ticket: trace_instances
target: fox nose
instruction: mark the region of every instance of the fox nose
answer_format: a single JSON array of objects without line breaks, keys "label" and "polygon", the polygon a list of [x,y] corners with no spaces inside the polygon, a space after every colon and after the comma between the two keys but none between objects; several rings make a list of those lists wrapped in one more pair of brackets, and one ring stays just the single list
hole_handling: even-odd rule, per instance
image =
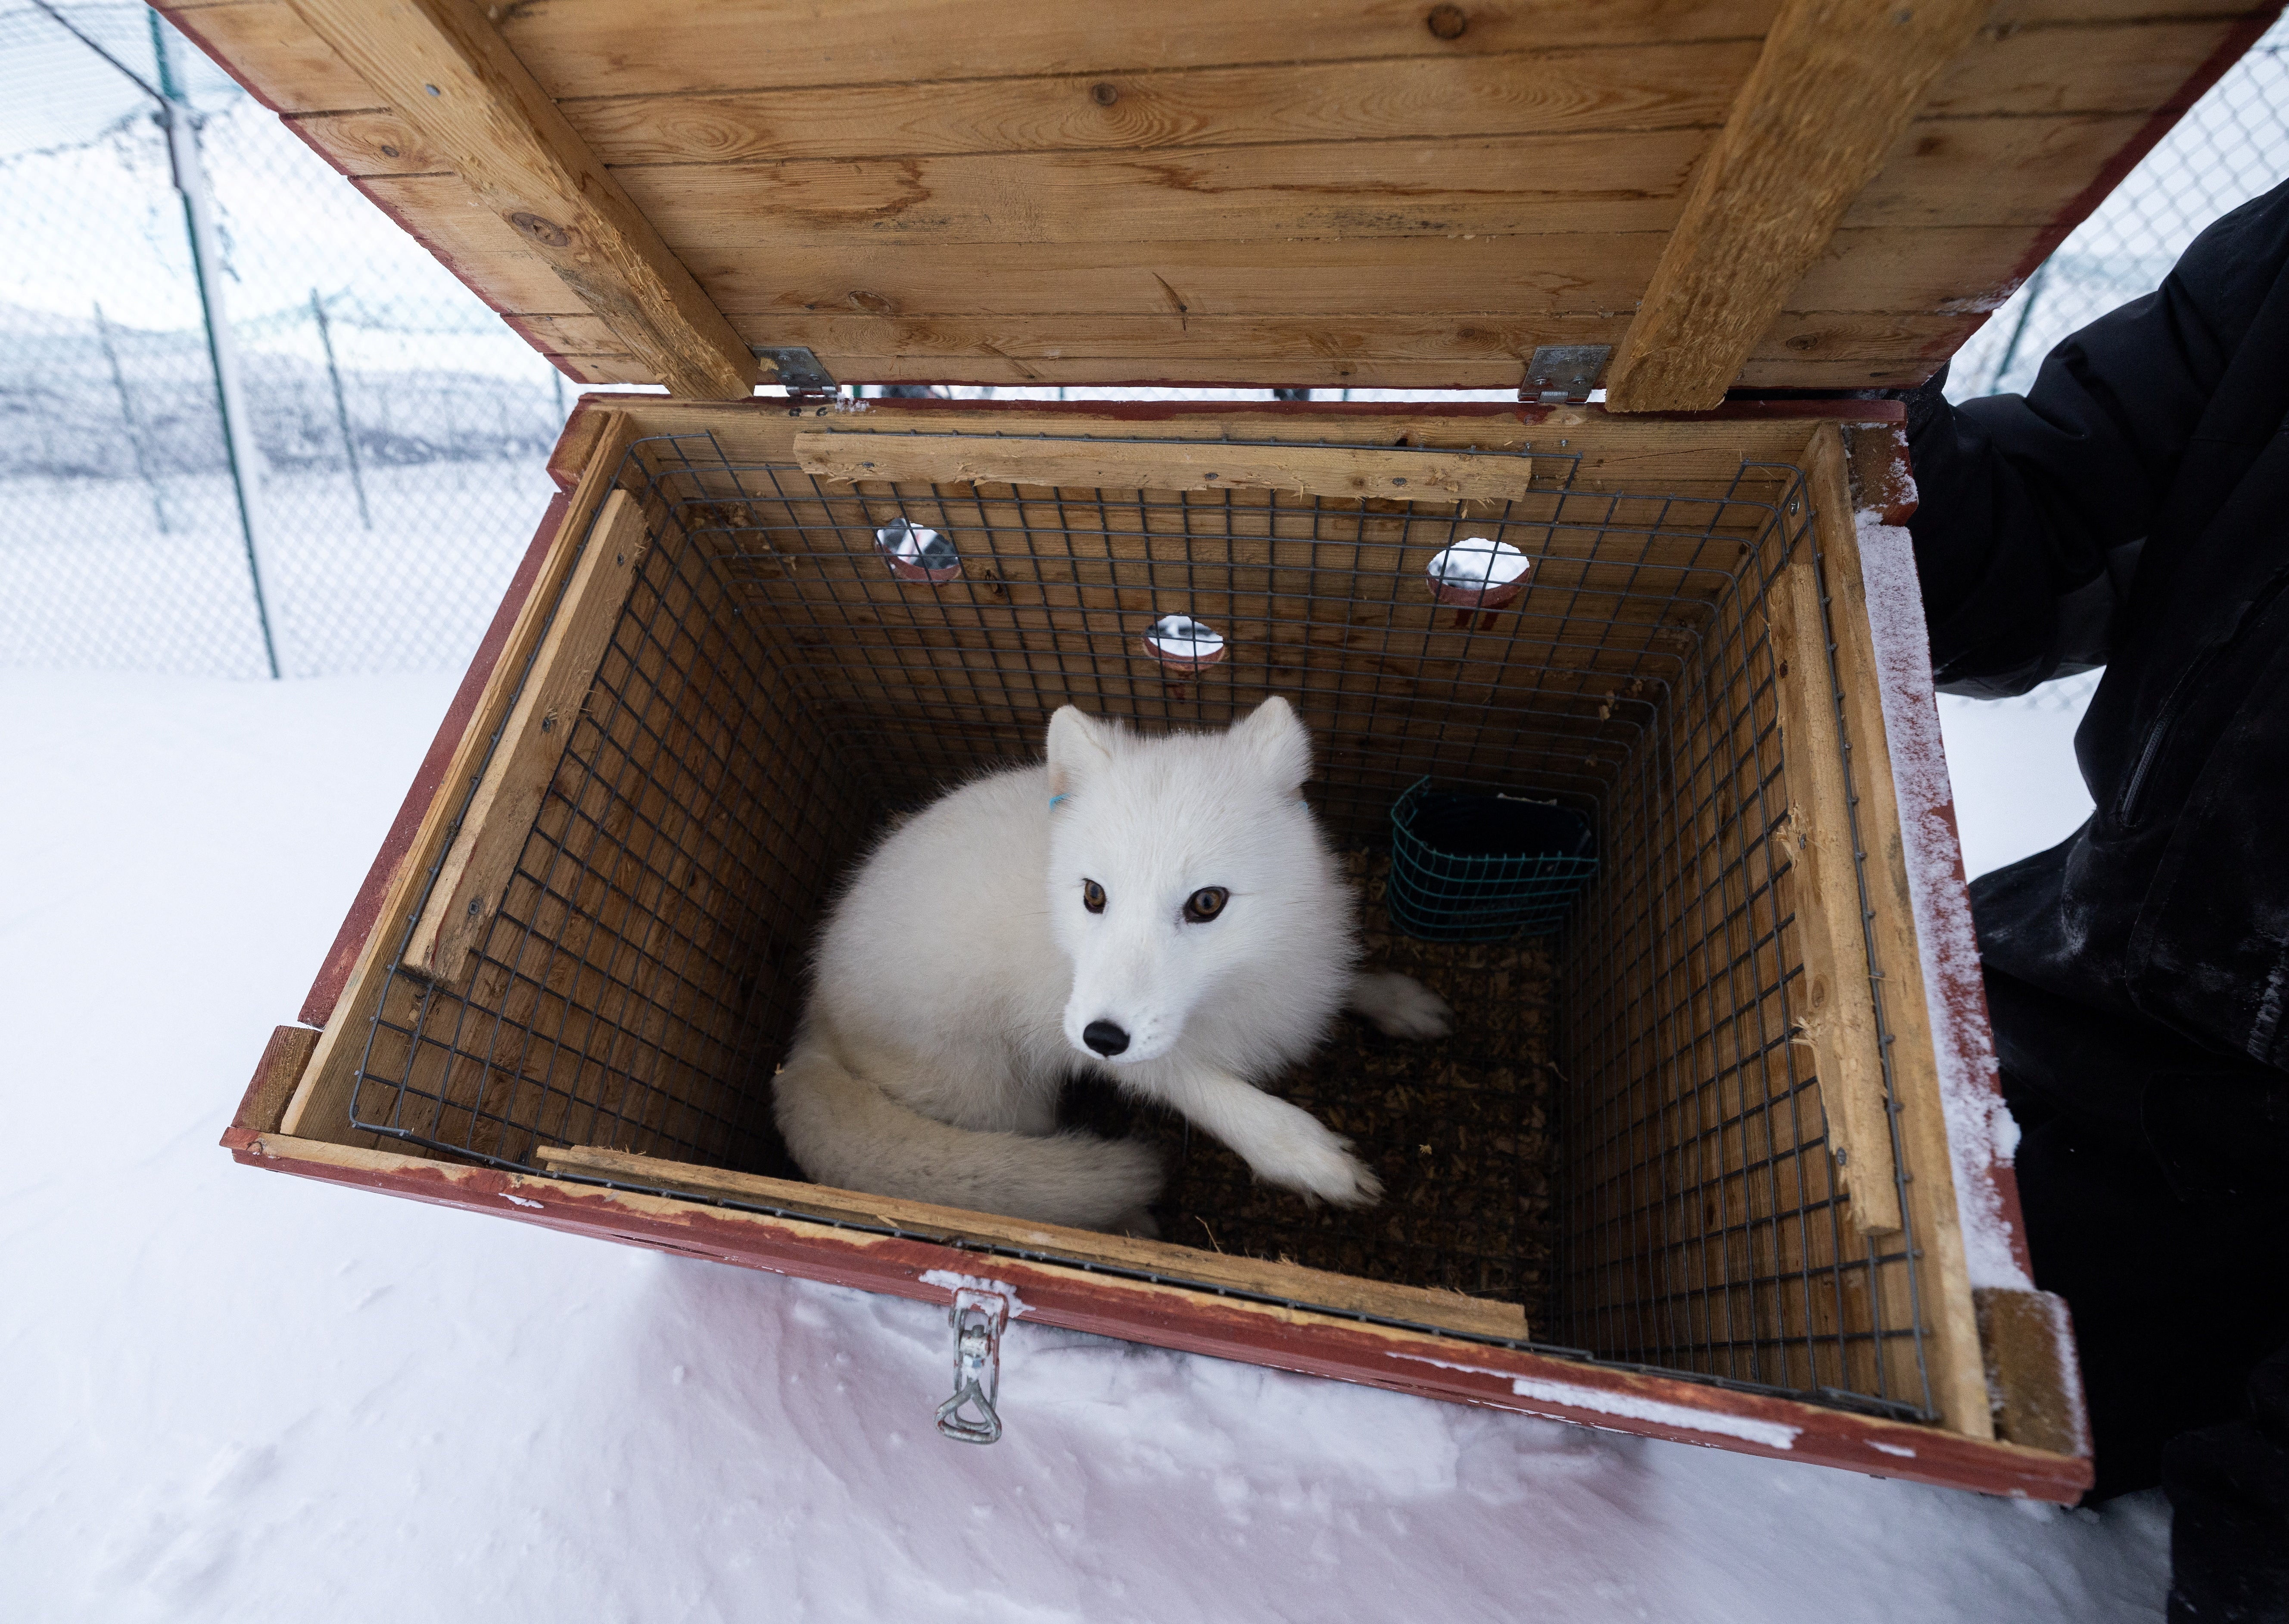
[{"label": "fox nose", "polygon": [[1089,1048],[1103,1056],[1109,1057],[1120,1054],[1129,1046],[1130,1039],[1129,1033],[1118,1025],[1105,1020],[1097,1020],[1088,1024],[1083,1032],[1083,1040]]}]

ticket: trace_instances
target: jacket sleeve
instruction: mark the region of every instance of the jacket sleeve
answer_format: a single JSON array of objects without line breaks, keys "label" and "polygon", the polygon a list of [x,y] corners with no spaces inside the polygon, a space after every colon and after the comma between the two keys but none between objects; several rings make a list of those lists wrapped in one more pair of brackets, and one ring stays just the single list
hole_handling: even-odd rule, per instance
[{"label": "jacket sleeve", "polygon": [[1935,672],[1943,692],[1998,698],[2106,663],[2118,617],[2132,591],[2136,563],[2215,386],[2289,258],[2289,183],[2221,218],[2197,238],[2157,291],[2122,307],[2068,338],[2047,356],[2028,396],[1993,396],[1951,408],[1940,393],[1945,370],[1910,397],[1908,428],[1920,504],[1910,525],[1922,581]]}]

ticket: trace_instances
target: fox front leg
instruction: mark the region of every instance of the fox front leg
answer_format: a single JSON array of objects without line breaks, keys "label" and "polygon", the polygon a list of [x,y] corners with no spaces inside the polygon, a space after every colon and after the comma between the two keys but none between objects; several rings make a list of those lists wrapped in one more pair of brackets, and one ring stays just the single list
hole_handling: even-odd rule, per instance
[{"label": "fox front leg", "polygon": [[1330,1131],[1309,1113],[1235,1076],[1214,1070],[1197,1070],[1158,1081],[1152,1092],[1195,1124],[1238,1153],[1264,1181],[1340,1206],[1370,1206],[1382,1196],[1381,1180],[1349,1151],[1350,1141]]}]

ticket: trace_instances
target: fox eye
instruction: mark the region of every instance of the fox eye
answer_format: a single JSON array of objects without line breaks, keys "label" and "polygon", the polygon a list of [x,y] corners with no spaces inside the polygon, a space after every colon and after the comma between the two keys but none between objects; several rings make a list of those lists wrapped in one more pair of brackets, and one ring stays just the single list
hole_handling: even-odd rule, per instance
[{"label": "fox eye", "polygon": [[1216,917],[1227,903],[1229,892],[1224,888],[1210,887],[1198,890],[1187,899],[1183,910],[1186,920],[1192,923],[1205,923]]},{"label": "fox eye", "polygon": [[1106,895],[1101,885],[1092,879],[1083,879],[1082,896],[1085,908],[1091,914],[1102,914],[1106,905]]}]

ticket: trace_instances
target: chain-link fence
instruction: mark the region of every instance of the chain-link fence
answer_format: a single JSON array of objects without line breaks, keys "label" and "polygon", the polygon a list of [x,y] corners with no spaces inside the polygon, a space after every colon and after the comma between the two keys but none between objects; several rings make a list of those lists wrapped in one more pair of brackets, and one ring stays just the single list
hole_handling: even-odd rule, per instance
[{"label": "chain-link fence", "polygon": [[[128,0],[0,0],[0,209],[12,247],[0,270],[0,664],[251,676],[283,675],[450,668],[468,657],[550,492],[542,464],[570,398],[562,379],[379,211],[152,13]],[[2049,346],[2091,317],[2155,287],[2194,234],[2221,212],[2289,176],[2289,24],[2250,51],[1962,351],[1950,381],[1955,397],[2023,388]],[[1001,389],[1004,396],[1263,396],[1261,390]],[[2095,677],[2056,683],[2022,703],[2076,710]],[[210,199],[203,300],[193,195]],[[196,142],[170,141],[168,102]],[[1345,398],[1400,398],[1398,391],[1349,390]]]},{"label": "chain-link fence", "polygon": [[[542,466],[570,400],[560,376],[349,184],[141,5],[0,3],[0,208],[12,247],[0,269],[0,663],[243,676],[294,675],[451,667],[473,649],[551,490]],[[192,204],[200,177],[184,166],[203,167],[215,326],[204,320]],[[171,150],[168,100],[195,126],[195,151]],[[222,402],[235,372],[235,446]]]}]

